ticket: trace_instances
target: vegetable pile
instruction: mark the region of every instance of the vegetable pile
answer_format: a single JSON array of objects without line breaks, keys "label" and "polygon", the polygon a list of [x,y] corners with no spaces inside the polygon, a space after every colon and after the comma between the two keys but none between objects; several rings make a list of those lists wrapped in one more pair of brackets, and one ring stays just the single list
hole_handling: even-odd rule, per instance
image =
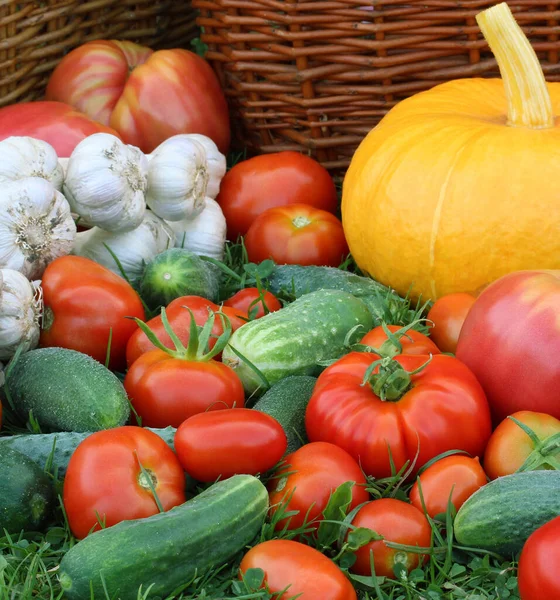
[{"label": "vegetable pile", "polygon": [[[183,50],[155,52],[128,42],[90,42],[68,54],[49,80],[47,98],[100,126],[68,139],[53,121],[45,136],[32,120],[28,131],[18,119],[0,149],[0,600],[234,600],[459,600],[560,598],[560,274],[558,234],[558,202],[545,210],[546,190],[538,188],[537,205],[506,224],[516,245],[498,266],[485,241],[502,208],[479,231],[482,242],[475,252],[454,263],[454,249],[477,235],[476,223],[448,229],[454,240],[434,239],[433,204],[442,232],[447,189],[476,215],[471,191],[437,172],[467,150],[430,145],[430,135],[411,144],[414,127],[432,127],[431,118],[414,104],[435,105],[457,89],[489,85],[496,96],[502,82],[447,83],[397,106],[361,146],[343,183],[341,215],[335,181],[314,159],[289,151],[248,158],[228,154],[222,113],[203,131],[194,131],[193,110],[219,110],[221,99],[192,100],[171,95],[186,69],[201,86],[215,77],[203,59]],[[513,77],[529,77],[528,93],[557,90],[537,83],[536,69],[514,74],[506,65],[532,53],[505,3],[479,14],[479,23],[497,54],[506,84]],[[520,186],[500,189],[505,148],[460,171],[515,205]],[[191,114],[174,120],[175,131],[158,127],[158,88]],[[515,90],[509,98],[510,120],[490,125],[527,140],[526,131],[507,129],[546,101],[516,107]],[[414,153],[437,158],[421,172],[427,183],[415,200],[406,185],[419,183],[409,172]],[[547,220],[541,257],[529,232]],[[402,206],[429,219],[431,230],[408,215]],[[503,55],[504,40],[513,40],[514,58]],[[395,154],[401,143],[411,148],[400,163]],[[478,127],[462,119],[461,127],[478,137]],[[523,157],[534,151],[533,137],[523,145]],[[471,258],[485,255],[487,266]]]}]

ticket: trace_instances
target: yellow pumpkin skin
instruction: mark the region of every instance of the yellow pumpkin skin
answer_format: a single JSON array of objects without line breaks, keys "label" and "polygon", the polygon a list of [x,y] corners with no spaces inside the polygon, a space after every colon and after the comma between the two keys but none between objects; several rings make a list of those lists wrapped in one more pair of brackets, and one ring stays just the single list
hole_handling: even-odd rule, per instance
[{"label": "yellow pumpkin skin", "polygon": [[491,282],[509,272],[527,269],[560,269],[560,117],[560,83],[547,83],[555,117],[553,127],[544,129],[510,126],[504,85],[501,79],[463,79],[445,83],[406,99],[393,108],[365,138],[354,155],[343,183],[342,220],[350,251],[360,268],[401,294],[411,293],[411,298],[436,299],[449,293],[464,292],[475,294]]}]

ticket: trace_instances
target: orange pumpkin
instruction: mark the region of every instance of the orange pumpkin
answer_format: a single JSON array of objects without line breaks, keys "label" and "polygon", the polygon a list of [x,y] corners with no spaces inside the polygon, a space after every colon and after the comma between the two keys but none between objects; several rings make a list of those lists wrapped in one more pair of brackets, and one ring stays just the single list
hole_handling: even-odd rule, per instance
[{"label": "orange pumpkin", "polygon": [[473,294],[503,275],[520,269],[560,269],[560,83],[546,83],[538,59],[507,5],[503,3],[477,15],[477,21],[499,64],[502,79],[466,79],[447,82],[403,101],[391,110],[363,141],[355,153],[343,184],[342,219],[349,248],[359,267],[374,278],[404,294],[410,290],[412,298],[436,299],[449,293],[464,292]]}]

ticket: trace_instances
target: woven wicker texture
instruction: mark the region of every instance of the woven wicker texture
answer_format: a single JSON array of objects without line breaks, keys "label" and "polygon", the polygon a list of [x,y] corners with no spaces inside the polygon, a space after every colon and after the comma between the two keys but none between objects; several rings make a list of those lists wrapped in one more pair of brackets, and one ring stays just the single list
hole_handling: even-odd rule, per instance
[{"label": "woven wicker texture", "polygon": [[[219,76],[231,107],[236,138],[243,141],[254,152],[270,152],[290,149],[308,152],[331,170],[346,167],[356,147],[366,134],[396,102],[450,79],[478,76],[499,76],[496,64],[475,21],[476,13],[498,3],[478,0],[407,0],[341,0],[333,1],[311,0],[193,0],[193,6],[199,10],[198,24],[205,29],[201,39],[209,46],[207,57]],[[508,2],[519,23],[531,40],[549,81],[560,81],[560,2],[523,0]]]},{"label": "woven wicker texture", "polygon": [[183,47],[190,48],[189,42],[197,33],[194,10],[188,0],[45,0],[41,2],[26,0],[0,0],[0,106],[42,98],[49,74],[68,51],[85,42],[96,39],[126,39],[155,48]]}]

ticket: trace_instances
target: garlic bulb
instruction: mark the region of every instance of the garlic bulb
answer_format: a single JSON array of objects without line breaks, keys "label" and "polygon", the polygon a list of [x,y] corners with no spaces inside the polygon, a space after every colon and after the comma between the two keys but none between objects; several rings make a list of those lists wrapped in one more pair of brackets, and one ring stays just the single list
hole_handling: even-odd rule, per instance
[{"label": "garlic bulb", "polygon": [[217,146],[211,138],[201,134],[178,134],[198,142],[204,147],[206,154],[208,166],[208,182],[206,196],[212,199],[216,198],[219,192],[221,181],[226,172],[226,157],[219,150]]},{"label": "garlic bulb", "polygon": [[210,198],[206,198],[206,205],[203,211],[195,218],[174,222],[168,222],[175,234],[175,246],[187,249],[199,255],[209,256],[218,260],[223,259],[227,228],[226,221],[220,206],[216,201]]},{"label": "garlic bulb", "polygon": [[146,211],[143,222],[136,229],[126,232],[108,232],[96,227],[77,234],[73,254],[85,257],[105,266],[118,275],[123,276],[120,268],[107,248],[108,247],[119,260],[126,276],[131,282],[142,274],[144,265],[169,247],[173,247],[174,238],[172,230],[168,224],[150,211]]},{"label": "garlic bulb", "polygon": [[110,231],[130,231],[139,226],[143,219],[146,207],[144,194],[146,189],[147,158],[138,148],[125,144],[112,134],[96,133],[82,140],[75,148],[68,161],[63,189],[73,211],[88,224]]},{"label": "garlic bulb", "polygon": [[208,181],[208,167],[206,153],[203,146],[195,140],[191,139],[187,136],[179,135],[167,139],[156,148],[150,157],[148,171],[148,184],[146,196],[146,201],[151,210],[160,217],[169,221],[176,221],[197,216],[203,210]]},{"label": "garlic bulb", "polygon": [[37,347],[39,341],[41,305],[39,282],[31,282],[19,272],[11,269],[0,269],[0,360],[10,359],[15,353],[19,345],[23,343],[23,352]]},{"label": "garlic bulb", "polygon": [[3,184],[0,188],[0,268],[7,268],[19,271],[30,279],[39,279],[47,265],[56,258],[70,253],[76,234],[76,227],[71,215],[69,204],[61,193],[55,189],[51,183],[38,177],[34,177]]},{"label": "garlic bulb", "polygon": [[59,163],[56,152],[50,144],[41,140],[25,136],[13,136],[0,141],[0,184],[9,181],[14,181],[30,177],[40,177],[50,182],[57,190],[61,190],[64,176],[62,167]]}]

